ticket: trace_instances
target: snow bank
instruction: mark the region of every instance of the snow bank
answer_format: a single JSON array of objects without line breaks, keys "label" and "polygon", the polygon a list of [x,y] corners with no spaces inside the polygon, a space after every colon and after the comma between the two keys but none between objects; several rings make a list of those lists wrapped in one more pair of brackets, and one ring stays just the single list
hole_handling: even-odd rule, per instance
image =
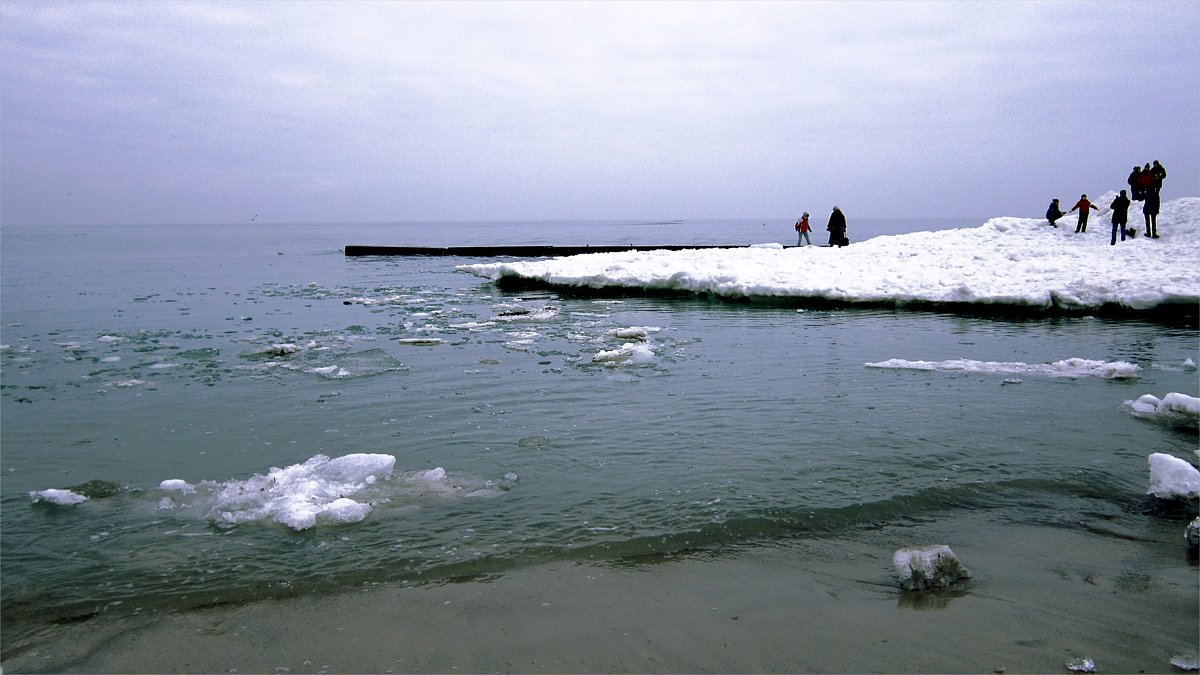
[{"label": "snow bank", "polygon": [[[1185,305],[1194,310],[1200,296],[1200,196],[1165,201],[1157,222],[1162,239],[1140,237],[1109,246],[1110,204],[1117,194],[1107,193],[1095,201],[1105,208],[1093,215],[1091,232],[1075,234],[1069,226],[1050,228],[1042,218],[995,217],[979,227],[879,237],[847,247],[744,248],[587,254],[542,260],[470,264],[456,268],[491,280],[514,278],[558,286],[595,289],[622,288],[705,293],[729,297],[780,297],[904,305],[913,303],[994,305],[1039,309],[1090,310],[1110,306],[1145,312],[1165,305]],[[1130,221],[1141,228],[1140,202],[1130,212]]]}]

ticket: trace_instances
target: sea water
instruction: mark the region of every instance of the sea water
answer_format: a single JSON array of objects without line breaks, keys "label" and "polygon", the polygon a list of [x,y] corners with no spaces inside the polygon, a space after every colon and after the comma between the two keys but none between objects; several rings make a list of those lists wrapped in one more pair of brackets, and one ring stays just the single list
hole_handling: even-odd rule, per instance
[{"label": "sea water", "polygon": [[[1128,403],[1144,395],[1197,394],[1195,327],[1088,317],[986,317],[884,310],[824,309],[691,298],[587,298],[542,291],[507,292],[455,268],[464,258],[346,258],[344,244],[412,245],[792,242],[791,223],[748,221],[692,223],[511,223],[162,227],[3,227],[0,338],[0,575],[5,654],[22,651],[48,626],[133,613],[163,612],[404,582],[483,578],[547,560],[619,561],[699,549],[717,551],[809,538],[863,542],[882,524],[935,523],[982,512],[1000,523],[1057,524],[1099,518],[1108,528],[1133,529],[1147,517],[1178,518],[1180,535],[1192,512],[1149,515],[1147,456],[1158,451],[1194,460],[1196,430],[1135,416]],[[975,223],[863,223],[859,235]],[[57,489],[86,499],[45,497]]]}]

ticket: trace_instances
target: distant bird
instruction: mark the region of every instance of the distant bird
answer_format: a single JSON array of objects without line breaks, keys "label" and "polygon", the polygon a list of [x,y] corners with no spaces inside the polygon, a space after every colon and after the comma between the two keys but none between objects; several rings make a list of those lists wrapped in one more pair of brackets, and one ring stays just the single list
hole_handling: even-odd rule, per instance
[{"label": "distant bird", "polygon": [[253,222],[257,219],[258,215],[259,214],[254,214],[256,215],[249,219],[249,222]]}]

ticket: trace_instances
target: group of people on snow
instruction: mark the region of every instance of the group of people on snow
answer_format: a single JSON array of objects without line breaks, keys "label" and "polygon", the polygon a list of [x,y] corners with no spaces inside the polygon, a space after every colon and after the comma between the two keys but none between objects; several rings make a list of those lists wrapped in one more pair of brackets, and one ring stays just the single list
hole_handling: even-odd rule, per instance
[{"label": "group of people on snow", "polygon": [[[1133,201],[1124,189],[1110,206],[1112,213],[1112,234],[1110,244],[1115,246],[1118,229],[1123,242],[1127,237],[1128,210],[1134,201],[1142,201],[1146,228],[1145,232],[1147,237],[1157,239],[1157,218],[1160,208],[1160,192],[1167,172],[1159,161],[1155,160],[1152,165],[1147,163],[1143,168],[1135,166],[1127,181]],[[1067,213],[1079,211],[1075,233],[1085,233],[1090,211],[1100,209],[1083,194],[1079,200]],[[1054,198],[1047,210],[1046,217],[1050,225],[1057,227],[1056,221],[1066,215],[1061,208],[1059,199]]]},{"label": "group of people on snow", "polygon": [[[829,246],[845,246],[850,243],[846,235],[847,226],[845,216],[838,206],[834,206],[826,228],[829,233]],[[802,216],[795,224],[795,229],[798,234],[797,246],[802,247],[807,243],[813,245],[809,234],[812,230],[809,220],[809,213],[804,212]]]}]

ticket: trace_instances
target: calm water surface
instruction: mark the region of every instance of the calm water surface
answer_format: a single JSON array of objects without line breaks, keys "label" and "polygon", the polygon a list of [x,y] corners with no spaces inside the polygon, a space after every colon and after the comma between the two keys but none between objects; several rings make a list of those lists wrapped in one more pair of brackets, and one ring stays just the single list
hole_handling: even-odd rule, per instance
[{"label": "calm water surface", "polygon": [[[47,624],[113,613],[167,610],[404,580],[492,574],[543,560],[620,558],[808,537],[862,539],[879,523],[933,522],[983,510],[999,521],[1049,523],[1101,518],[1116,528],[1145,518],[1149,452],[1195,458],[1196,434],[1134,418],[1121,404],[1142,394],[1197,393],[1196,373],[1181,364],[1200,359],[1195,328],[1090,318],[998,319],[871,310],[815,310],[687,299],[569,299],[550,292],[506,293],[453,267],[469,260],[448,258],[344,258],[343,244],[585,243],[754,241],[756,222],[705,224],[576,224],[355,227],[4,229],[0,367],[3,620],[6,652]],[[294,530],[270,519],[225,523],[203,497],[173,495],[158,489],[161,480],[235,482],[323,455],[336,458],[353,452],[394,455],[395,471],[365,495],[375,507],[361,522]],[[1133,380],[881,370],[863,365],[892,358],[1046,363],[1073,357],[1138,363],[1141,375]],[[30,502],[29,491],[72,486],[94,497],[75,507]],[[637,343],[639,359],[614,365],[593,357]],[[644,342],[614,332],[643,327]],[[439,468],[447,477],[431,482],[425,472]]]}]

